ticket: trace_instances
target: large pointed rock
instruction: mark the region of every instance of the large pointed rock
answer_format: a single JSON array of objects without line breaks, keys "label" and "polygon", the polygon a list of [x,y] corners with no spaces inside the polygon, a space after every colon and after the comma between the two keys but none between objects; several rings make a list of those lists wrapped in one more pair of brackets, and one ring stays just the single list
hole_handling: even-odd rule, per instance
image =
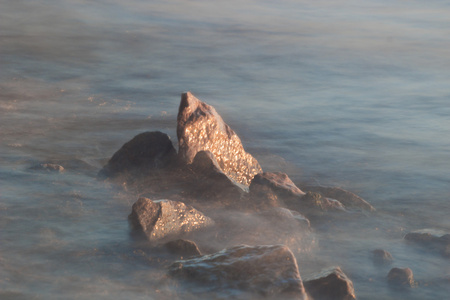
[{"label": "large pointed rock", "polygon": [[135,230],[143,232],[150,241],[159,241],[170,238],[179,237],[189,233],[209,226],[213,224],[213,220],[194,208],[181,202],[168,200],[159,200],[153,201],[147,198],[141,197],[132,205],[132,212],[129,216],[130,223]]},{"label": "large pointed rock", "polygon": [[179,145],[179,156],[184,163],[191,164],[198,151],[204,150],[210,151],[216,159],[218,164],[224,173],[237,182],[248,186],[254,176],[262,171],[262,170],[257,160],[245,151],[240,139],[236,134],[223,120],[213,107],[200,101],[192,93],[188,92],[182,94],[177,121],[177,133]]},{"label": "large pointed rock", "polygon": [[[240,245],[216,253],[186,260],[177,261],[169,268],[169,274],[174,277],[198,284],[198,292],[219,292],[223,294],[229,293],[232,299],[256,299],[268,297],[272,299],[278,298],[283,299],[308,299],[299,273],[295,256],[287,246],[280,245],[252,246]],[[249,293],[254,294],[245,296],[241,293]]]}]

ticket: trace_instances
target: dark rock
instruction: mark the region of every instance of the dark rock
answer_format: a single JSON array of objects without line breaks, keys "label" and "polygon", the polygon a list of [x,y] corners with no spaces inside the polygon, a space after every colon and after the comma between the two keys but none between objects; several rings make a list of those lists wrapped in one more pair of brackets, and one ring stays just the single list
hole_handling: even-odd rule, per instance
[{"label": "dark rock", "polygon": [[228,176],[239,183],[248,186],[255,175],[263,171],[256,159],[249,154],[245,152],[240,139],[236,134],[222,119],[213,107],[202,102],[189,92],[182,94],[177,121],[177,132],[179,147],[179,156],[181,160],[187,164],[191,164],[197,153],[202,150],[209,151],[214,155],[221,170]]},{"label": "dark rock", "polygon": [[237,182],[225,174],[220,168],[213,154],[209,151],[199,151],[196,155],[190,167],[196,178],[195,182],[192,185],[190,191],[195,190],[197,195],[209,199],[233,199],[238,200],[246,194],[248,190],[248,187]]},{"label": "dark rock", "polygon": [[197,245],[192,241],[180,239],[168,242],[164,245],[165,247],[170,253],[188,257],[190,256],[194,256],[201,255],[201,253]]},{"label": "dark rock", "polygon": [[387,276],[388,283],[394,288],[413,287],[415,284],[412,270],[409,268],[392,268],[389,272]]},{"label": "dark rock", "polygon": [[192,282],[198,283],[198,292],[221,292],[221,294],[230,293],[230,297],[235,298],[241,293],[250,293],[265,297],[280,297],[284,299],[307,299],[297,265],[295,257],[288,247],[280,245],[268,246],[249,246],[241,245],[212,254],[186,260],[177,261],[169,268],[169,274],[174,277]]},{"label": "dark rock", "polygon": [[360,197],[353,193],[338,187],[332,187],[312,186],[308,186],[304,188],[307,191],[316,192],[321,194],[325,197],[335,199],[342,203],[346,208],[356,208],[369,211],[375,211],[375,208],[366,201]]},{"label": "dark rock", "polygon": [[292,202],[292,205],[297,206],[303,209],[313,209],[317,211],[345,211],[344,206],[337,200],[324,197],[321,194],[312,192],[308,192],[303,196],[302,196],[298,202]]},{"label": "dark rock", "polygon": [[250,186],[250,191],[255,191],[258,187],[262,186],[266,186],[270,188],[278,197],[286,198],[291,197],[298,197],[306,194],[298,188],[290,179],[287,174],[279,172],[264,172],[256,175],[253,179]]},{"label": "dark rock", "polygon": [[192,207],[188,206],[181,202],[168,200],[161,200],[153,201],[147,198],[139,198],[139,200],[132,205],[132,212],[129,216],[130,223],[135,230],[142,231],[150,241],[157,241],[180,236],[209,226],[214,223],[211,219]]},{"label": "dark rock", "polygon": [[393,259],[392,255],[389,252],[382,249],[376,249],[372,251],[373,257],[373,261],[375,265],[387,265],[392,263]]},{"label": "dark rock", "polygon": [[30,168],[32,170],[38,171],[55,172],[61,173],[65,171],[64,167],[58,164],[48,163],[43,163],[38,165],[37,165]]},{"label": "dark rock", "polygon": [[158,131],[153,132],[145,132],[137,135],[133,139],[126,143],[113,155],[109,161],[100,172],[98,176],[105,177],[114,177],[120,174],[126,174],[132,172],[138,175],[144,175],[153,170],[164,168],[176,162],[177,158],[176,151],[167,135]]},{"label": "dark rock", "polygon": [[299,213],[285,208],[279,207],[275,207],[268,210],[260,212],[259,215],[275,224],[279,227],[284,224],[291,224],[293,223],[301,228],[306,229],[310,229],[310,221],[306,217]]},{"label": "dark rock", "polygon": [[328,269],[323,271],[318,275],[311,279],[304,281],[304,285],[307,292],[315,300],[352,300],[356,298],[352,281],[345,275],[339,267]]},{"label": "dark rock", "polygon": [[420,230],[408,233],[404,238],[406,241],[425,247],[430,250],[439,252],[446,257],[450,257],[450,234],[440,230],[426,229],[422,229],[424,230]]}]

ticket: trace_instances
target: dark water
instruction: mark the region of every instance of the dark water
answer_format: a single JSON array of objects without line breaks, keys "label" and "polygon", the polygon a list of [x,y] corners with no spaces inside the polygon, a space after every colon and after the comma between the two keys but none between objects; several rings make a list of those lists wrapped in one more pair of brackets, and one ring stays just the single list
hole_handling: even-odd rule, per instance
[{"label": "dark water", "polygon": [[[95,180],[96,173],[122,144],[140,132],[158,130],[165,132],[175,141],[176,116],[181,93],[188,90],[214,107],[240,136],[247,150],[256,157],[266,171],[284,171],[297,183],[341,186],[360,195],[377,208],[376,214],[325,228],[314,244],[295,249],[302,277],[329,265],[340,265],[353,281],[359,299],[445,299],[449,294],[450,265],[448,259],[404,244],[402,237],[411,230],[430,228],[450,231],[450,51],[449,29],[450,7],[443,1],[245,1],[111,1],[53,0],[23,1],[1,0],[0,8],[0,299],[184,299],[195,296],[165,277],[160,267],[168,263],[139,250],[129,239],[127,216],[137,196],[112,185]],[[395,257],[394,266],[411,267],[419,284],[409,292],[399,294],[386,286],[385,277],[389,270],[372,266],[369,251],[383,247]],[[30,171],[29,167],[43,162],[58,162],[67,169],[61,174]]]}]

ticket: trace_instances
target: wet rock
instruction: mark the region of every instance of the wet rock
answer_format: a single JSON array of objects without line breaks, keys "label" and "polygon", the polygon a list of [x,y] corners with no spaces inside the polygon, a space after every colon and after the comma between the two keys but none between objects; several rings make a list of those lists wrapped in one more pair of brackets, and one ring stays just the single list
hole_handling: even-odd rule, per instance
[{"label": "wet rock", "polygon": [[450,234],[445,232],[441,230],[428,229],[420,230],[408,233],[404,238],[407,241],[424,247],[433,251],[439,252],[444,256],[450,258]]},{"label": "wet rock", "polygon": [[290,179],[287,174],[279,172],[264,172],[256,175],[253,179],[250,186],[250,191],[254,191],[261,186],[265,186],[270,188],[278,197],[286,198],[293,197],[300,197],[306,194],[298,188]]},{"label": "wet rock", "polygon": [[324,270],[319,274],[313,278],[304,281],[304,285],[307,292],[315,300],[351,300],[356,298],[352,281],[344,274],[340,267],[333,268]]},{"label": "wet rock", "polygon": [[189,92],[182,94],[177,121],[177,132],[179,147],[179,156],[181,160],[187,164],[191,164],[197,153],[202,150],[209,151],[214,155],[221,170],[228,176],[239,183],[248,186],[254,175],[263,172],[257,160],[245,151],[239,138],[236,134],[223,120],[213,107],[202,102]]},{"label": "wet rock", "polygon": [[299,199],[301,201],[291,202],[294,207],[297,206],[302,209],[309,210],[313,209],[317,212],[318,211],[345,211],[344,206],[338,201],[334,199],[323,197],[320,193],[308,192]]},{"label": "wet rock", "polygon": [[373,257],[373,261],[374,265],[388,265],[392,263],[393,262],[393,258],[391,254],[389,252],[382,249],[376,249],[372,251]]},{"label": "wet rock", "polygon": [[201,253],[197,245],[192,241],[181,239],[180,239],[168,242],[164,245],[168,252],[182,256],[186,256],[187,257],[201,255]]},{"label": "wet rock", "polygon": [[186,205],[182,202],[167,200],[159,200],[153,201],[150,199],[141,197],[132,205],[132,212],[129,216],[129,220],[133,230],[142,231],[150,241],[157,241],[181,236],[212,225],[214,222],[208,217],[194,208]]},{"label": "wet rock", "polygon": [[176,151],[167,135],[158,131],[153,132],[145,132],[137,135],[132,139],[126,143],[115,153],[104,167],[99,173],[99,177],[114,177],[120,174],[125,174],[132,173],[138,175],[144,175],[153,170],[164,168],[176,162],[177,158]]},{"label": "wet rock", "polygon": [[260,212],[258,215],[270,221],[280,227],[285,224],[294,224],[300,228],[305,229],[310,229],[310,221],[306,217],[299,213],[285,208],[279,207],[274,208]]},{"label": "wet rock", "polygon": [[307,191],[315,192],[319,193],[325,197],[335,199],[341,203],[347,208],[356,208],[369,211],[375,211],[375,208],[366,201],[360,197],[353,193],[338,187],[332,187],[312,186],[308,186],[304,188]]},{"label": "wet rock", "polygon": [[30,169],[35,171],[39,171],[54,172],[61,173],[65,171],[64,167],[58,164],[48,163],[41,163],[41,164],[31,167]]},{"label": "wet rock", "polygon": [[390,286],[395,288],[412,287],[415,285],[413,274],[412,270],[409,268],[392,268],[389,272],[387,276],[387,279]]},{"label": "wet rock", "polygon": [[198,283],[197,291],[205,293],[212,292],[230,293],[230,297],[238,299],[240,293],[250,293],[265,297],[279,297],[283,299],[307,299],[295,258],[289,248],[281,245],[267,246],[250,246],[242,245],[220,251],[214,254],[199,257],[175,262],[169,269],[169,274],[174,277],[188,281]]},{"label": "wet rock", "polygon": [[194,174],[195,180],[191,187],[191,191],[195,189],[197,195],[207,199],[231,199],[238,200],[244,196],[248,191],[248,187],[237,182],[224,173],[219,166],[215,157],[210,151],[199,151],[196,155],[190,167]]}]

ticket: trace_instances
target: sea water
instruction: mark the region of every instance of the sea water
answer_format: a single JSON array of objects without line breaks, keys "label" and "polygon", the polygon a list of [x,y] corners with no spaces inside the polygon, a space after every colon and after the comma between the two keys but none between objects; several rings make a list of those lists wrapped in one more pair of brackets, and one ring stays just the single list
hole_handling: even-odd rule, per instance
[{"label": "sea water", "polygon": [[[305,277],[325,267],[337,265],[353,280],[358,299],[445,299],[450,293],[450,266],[448,258],[404,244],[402,238],[409,231],[426,228],[450,231],[450,51],[450,6],[443,1],[163,1],[43,0],[31,1],[1,0],[0,8],[0,299],[185,299],[196,296],[166,278],[163,266],[170,264],[134,246],[130,239],[127,217],[138,196],[110,183],[96,180],[96,174],[116,150],[138,133],[157,130],[167,133],[176,145],[176,116],[181,93],[189,90],[200,99],[212,105],[241,138],[247,151],[259,160],[264,170],[285,172],[299,185],[338,186],[357,193],[376,207],[377,212],[336,224],[324,224],[313,250],[305,257],[297,253],[301,276]],[[377,248],[388,250],[395,258],[393,266],[412,268],[418,285],[406,292],[394,291],[387,286],[385,277],[390,269],[373,266],[369,252]],[[57,162],[67,169],[62,173],[41,172],[29,168],[47,162]]]}]

